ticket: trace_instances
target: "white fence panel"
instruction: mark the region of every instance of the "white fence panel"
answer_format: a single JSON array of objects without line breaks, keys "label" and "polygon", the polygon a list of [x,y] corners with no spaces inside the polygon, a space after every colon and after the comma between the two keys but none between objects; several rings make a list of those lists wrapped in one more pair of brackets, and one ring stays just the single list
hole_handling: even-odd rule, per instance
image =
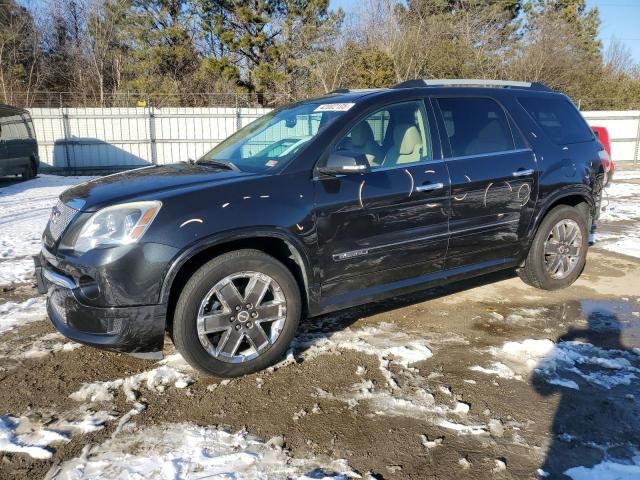
[{"label": "white fence panel", "polygon": [[[133,108],[35,108],[30,110],[34,123],[43,168],[63,169],[70,170],[128,168],[154,163],[163,164],[198,158],[240,128],[270,111],[266,108],[199,108],[195,107]],[[589,124],[608,128],[612,141],[612,156],[615,161],[640,161],[640,111],[589,111],[582,112]],[[305,135],[307,128],[298,124],[293,135]]]},{"label": "white fence panel", "polygon": [[199,157],[240,128],[271,110],[260,108],[152,108],[35,108],[30,110],[39,146],[39,153],[43,168],[78,170],[108,168],[128,168],[155,163],[160,164],[171,163]]},{"label": "white fence panel", "polygon": [[640,111],[586,111],[582,113],[590,126],[601,126],[607,128],[611,138],[612,156],[613,162],[626,161],[632,161],[636,162],[640,160]]}]

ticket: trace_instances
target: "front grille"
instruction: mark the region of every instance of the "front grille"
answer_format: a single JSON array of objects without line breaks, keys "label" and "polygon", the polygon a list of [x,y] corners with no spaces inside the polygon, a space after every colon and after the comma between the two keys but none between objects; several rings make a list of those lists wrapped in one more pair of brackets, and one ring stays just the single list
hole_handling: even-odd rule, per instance
[{"label": "front grille", "polygon": [[58,200],[57,204],[53,207],[49,223],[49,231],[54,241],[57,241],[76,215],[78,211],[66,205],[62,201]]}]

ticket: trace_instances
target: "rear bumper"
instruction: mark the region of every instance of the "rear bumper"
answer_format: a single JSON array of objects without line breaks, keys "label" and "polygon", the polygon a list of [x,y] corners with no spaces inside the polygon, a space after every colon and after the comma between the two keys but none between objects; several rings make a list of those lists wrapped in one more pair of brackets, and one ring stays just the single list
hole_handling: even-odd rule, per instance
[{"label": "rear bumper", "polygon": [[166,313],[166,305],[150,305],[119,307],[97,307],[84,304],[81,300],[82,294],[72,278],[48,268],[40,257],[34,257],[36,278],[39,292],[47,295],[47,313],[54,327],[63,335],[77,342],[96,347],[133,354],[146,358],[159,358],[162,354]]}]

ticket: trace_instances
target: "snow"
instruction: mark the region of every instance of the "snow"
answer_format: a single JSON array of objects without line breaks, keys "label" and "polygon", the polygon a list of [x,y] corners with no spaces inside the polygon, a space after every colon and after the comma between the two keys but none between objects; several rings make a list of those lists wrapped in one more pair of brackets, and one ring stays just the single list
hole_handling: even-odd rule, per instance
[{"label": "snow", "polygon": [[619,180],[640,179],[640,170],[617,170],[614,174],[614,180],[618,181]]},{"label": "snow", "polygon": [[640,258],[640,231],[637,226],[640,222],[640,184],[619,182],[619,181],[640,178],[640,171],[622,171],[615,174],[615,182],[610,183],[604,191],[603,198],[603,210],[600,215],[599,224],[596,236],[596,246],[611,251]]},{"label": "snow", "polygon": [[640,476],[640,456],[633,458],[634,464],[629,464],[617,463],[613,461],[604,461],[590,468],[582,466],[578,467],[574,467],[564,472],[564,474],[574,480],[637,480]]},{"label": "snow", "polygon": [[202,427],[186,423],[148,427],[122,433],[96,446],[87,446],[79,457],[53,467],[49,474],[59,480],[79,480],[101,478],[150,478],[171,480],[178,479],[195,479],[213,478],[246,480],[272,478],[311,479],[344,479],[361,477],[350,469],[345,460],[321,462],[317,459],[292,459],[287,451],[272,444],[264,443],[243,431],[232,433],[214,427]]},{"label": "snow", "polygon": [[557,344],[547,339],[526,339],[520,342],[505,342],[501,348],[491,347],[487,350],[501,362],[493,362],[490,367],[474,366],[469,370],[523,381],[533,374],[550,384],[577,390],[580,389],[579,382],[585,382],[593,386],[610,389],[618,385],[628,385],[640,375],[640,356],[637,352],[612,349],[604,349],[585,342],[565,341]]},{"label": "snow", "polygon": [[69,420],[63,415],[55,414],[49,421],[35,421],[26,417],[0,416],[0,452],[24,453],[36,459],[47,459],[52,457],[52,450],[46,447],[54,444],[69,441],[69,437],[75,434],[83,434],[90,433],[103,428],[105,423],[112,421],[115,417],[104,411],[97,412],[82,406],[79,410],[67,414],[74,419]]},{"label": "snow", "polygon": [[36,255],[40,249],[42,232],[45,228],[50,215],[50,211],[57,201],[58,196],[66,189],[89,179],[89,177],[65,177],[46,175],[41,175],[35,179],[0,188],[0,226],[2,233],[0,240],[0,285],[27,281],[32,276],[33,268],[32,255]]},{"label": "snow", "polygon": [[313,325],[296,337],[292,345],[292,352],[285,364],[293,361],[293,351],[301,351],[304,358],[313,358],[319,355],[344,350],[350,350],[374,356],[378,359],[380,370],[391,388],[397,385],[389,368],[391,364],[406,368],[418,362],[428,360],[433,355],[426,340],[399,330],[395,325],[388,323],[382,323],[375,326],[366,326],[360,329],[346,328],[333,332],[326,331],[335,320],[329,319],[319,324]]},{"label": "snow", "polygon": [[[15,361],[13,368],[19,365],[20,360],[36,358],[40,358],[52,353],[63,352],[68,352],[76,349],[82,347],[82,345],[68,340],[57,332],[53,332],[42,336],[34,335],[30,337],[23,337],[21,343],[17,344],[13,342],[0,342],[0,359],[9,359]],[[3,368],[8,368],[6,363]]]},{"label": "snow", "polygon": [[0,334],[12,329],[16,326],[32,322],[46,319],[46,309],[44,296],[36,298],[32,298],[20,303],[12,302],[7,302],[0,305]]},{"label": "snow", "polygon": [[491,375],[495,375],[501,378],[509,379],[513,379],[522,380],[522,375],[516,375],[514,371],[510,368],[504,364],[499,362],[494,362],[488,367],[484,367],[477,365],[468,368],[473,371],[477,371],[486,374]]},{"label": "snow", "polygon": [[62,440],[65,438],[55,432],[48,430],[42,430],[38,438],[33,438],[29,441],[19,439],[16,434],[16,429],[18,425],[11,417],[0,416],[0,451],[18,453],[24,453],[36,459],[49,459],[52,455],[52,451],[42,448],[57,440]]},{"label": "snow", "polygon": [[84,384],[80,389],[69,396],[74,400],[80,402],[109,402],[114,400],[115,391],[122,389],[128,402],[135,402],[142,387],[159,392],[165,391],[168,386],[172,385],[176,388],[183,389],[193,383],[193,379],[185,371],[192,370],[179,354],[173,354],[158,362],[160,366],[144,372],[124,378],[109,381]]}]

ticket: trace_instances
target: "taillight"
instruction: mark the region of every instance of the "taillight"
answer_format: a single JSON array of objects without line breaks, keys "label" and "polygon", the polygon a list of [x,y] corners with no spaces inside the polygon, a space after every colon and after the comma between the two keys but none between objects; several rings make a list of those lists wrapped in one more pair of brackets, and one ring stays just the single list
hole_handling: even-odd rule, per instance
[{"label": "taillight", "polygon": [[599,151],[599,159],[601,160],[603,167],[605,173],[609,173],[612,170],[613,164],[606,150],[603,149]]}]

